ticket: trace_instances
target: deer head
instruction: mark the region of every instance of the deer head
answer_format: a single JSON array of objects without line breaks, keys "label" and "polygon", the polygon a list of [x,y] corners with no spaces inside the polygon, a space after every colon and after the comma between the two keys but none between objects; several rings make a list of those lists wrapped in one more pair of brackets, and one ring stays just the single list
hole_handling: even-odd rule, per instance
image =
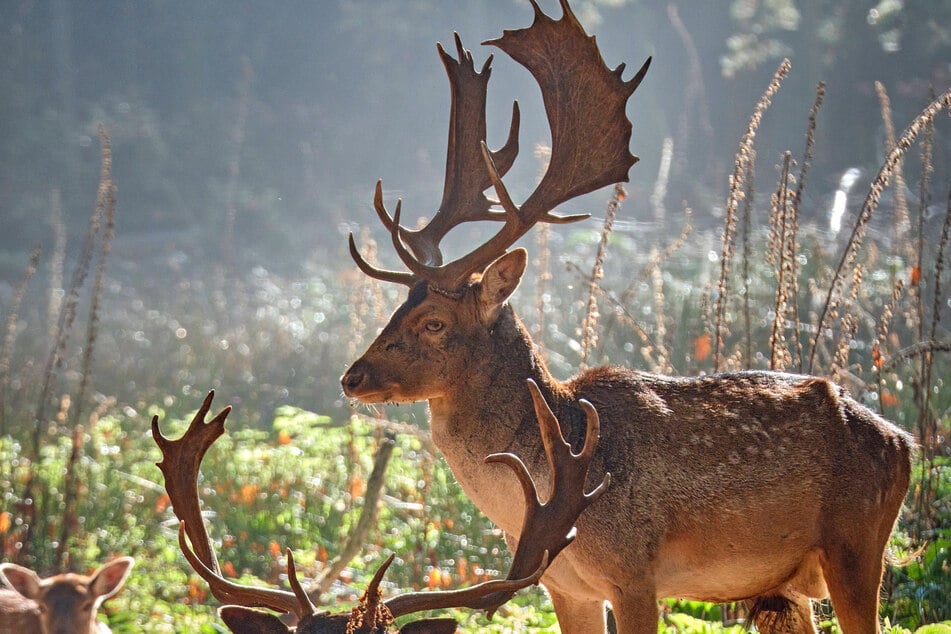
[{"label": "deer head", "polygon": [[[489,581],[462,590],[407,593],[383,601],[379,587],[393,555],[380,567],[361,598],[359,606],[347,613],[333,614],[318,610],[300,583],[291,551],[287,549],[287,572],[292,591],[246,586],[227,580],[222,576],[201,515],[197,489],[198,469],[207,450],[224,432],[224,423],[231,409],[227,407],[205,423],[215,393],[209,392],[182,438],[173,441],[160,433],[157,416],[152,419],[153,436],[164,457],[158,464],[165,477],[166,489],[180,523],[179,543],[191,567],[208,582],[213,596],[227,605],[219,613],[234,633],[290,631],[278,617],[253,608],[263,608],[297,615],[297,632],[304,634],[326,633],[373,634],[388,632],[395,618],[423,611],[456,607],[486,610],[490,615],[522,588],[536,584],[550,563],[575,537],[574,524],[578,516],[607,490],[611,475],[605,475],[601,483],[590,492],[584,492],[587,470],[599,437],[599,417],[589,402],[581,403],[587,418],[586,441],[581,451],[575,454],[561,435],[559,424],[533,381],[528,383],[551,471],[550,479],[555,485],[548,501],[539,501],[532,478],[519,457],[507,453],[489,455],[485,461],[507,465],[517,476],[525,496],[524,537],[518,547],[507,579]],[[455,632],[456,623],[451,619],[427,619],[405,626],[402,632]]]},{"label": "deer head", "polygon": [[[539,83],[551,129],[552,153],[548,169],[535,191],[520,205],[515,204],[501,179],[516,157],[519,110],[515,103],[508,141],[498,152],[490,152],[485,143],[485,103],[491,56],[477,73],[470,53],[455,36],[458,60],[437,47],[450,81],[452,100],[444,193],[437,213],[421,230],[411,231],[400,226],[401,204],[398,200],[393,217],[384,208],[381,182],[377,183],[374,206],[381,221],[390,233],[394,248],[409,272],[383,270],[370,265],[360,254],[351,233],[350,252],[360,269],[372,278],[409,285],[411,294],[364,356],[342,378],[344,393],[365,402],[410,401],[438,398],[448,386],[445,378],[466,376],[461,367],[474,359],[463,351],[493,344],[487,339],[503,305],[517,286],[525,269],[525,250],[506,251],[537,222],[564,223],[584,219],[587,215],[559,216],[552,212],[559,204],[609,184],[628,180],[628,169],[638,160],[628,149],[632,126],[625,114],[626,103],[646,74],[650,58],[629,81],[622,80],[623,64],[612,71],[604,64],[593,37],[587,35],[565,0],[561,1],[563,16],[557,21],[544,14],[533,0],[534,22],[528,29],[506,30],[502,37],[485,43],[498,47],[527,68]],[[457,260],[445,263],[438,243],[450,229],[462,223],[481,220],[501,221],[502,227],[490,239]],[[488,200],[483,191],[493,186],[498,200]]]},{"label": "deer head", "polygon": [[109,632],[108,628],[97,620],[96,613],[101,604],[119,591],[129,575],[134,563],[132,557],[120,557],[103,565],[89,575],[67,573],[41,579],[33,570],[11,563],[0,564],[0,578],[12,591],[0,591],[0,630],[7,632],[37,632],[41,634],[91,634]]}]

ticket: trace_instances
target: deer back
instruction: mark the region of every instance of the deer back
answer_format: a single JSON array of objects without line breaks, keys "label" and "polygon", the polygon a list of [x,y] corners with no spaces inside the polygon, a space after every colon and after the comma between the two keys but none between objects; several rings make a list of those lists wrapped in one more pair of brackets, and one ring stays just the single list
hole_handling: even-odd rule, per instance
[{"label": "deer back", "polygon": [[111,630],[97,619],[97,611],[102,602],[114,595],[122,587],[134,563],[132,557],[120,557],[100,567],[90,575],[66,573],[42,579],[33,570],[11,563],[0,564],[0,578],[12,589],[0,591],[0,631],[7,632],[20,631],[44,634],[102,634]]}]

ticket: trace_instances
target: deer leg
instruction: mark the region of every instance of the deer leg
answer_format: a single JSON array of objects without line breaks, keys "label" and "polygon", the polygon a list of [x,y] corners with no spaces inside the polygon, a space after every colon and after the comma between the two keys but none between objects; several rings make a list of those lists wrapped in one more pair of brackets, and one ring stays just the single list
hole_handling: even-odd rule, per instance
[{"label": "deer leg", "polygon": [[653,587],[648,585],[646,588],[639,586],[637,590],[632,591],[628,590],[616,589],[611,599],[611,604],[617,628],[617,634],[629,634],[656,633],[658,628],[658,620],[659,616],[657,600]]},{"label": "deer leg", "polygon": [[878,518],[877,526],[868,526],[869,516],[874,514],[866,512],[862,517],[849,517],[837,518],[831,536],[821,554],[820,560],[834,610],[843,634],[879,633],[879,596],[884,570],[884,553],[903,502],[909,479],[907,466],[886,492],[884,502],[874,511]]},{"label": "deer leg", "polygon": [[554,607],[560,630],[564,634],[601,634],[606,632],[606,611],[604,601],[585,597],[574,596],[570,593],[563,593],[546,586]]},{"label": "deer leg", "polygon": [[823,568],[834,610],[843,634],[874,633],[880,632],[878,617],[879,599],[879,592],[883,571],[882,548],[870,549],[860,552],[848,547],[840,547],[827,553],[823,561]]}]

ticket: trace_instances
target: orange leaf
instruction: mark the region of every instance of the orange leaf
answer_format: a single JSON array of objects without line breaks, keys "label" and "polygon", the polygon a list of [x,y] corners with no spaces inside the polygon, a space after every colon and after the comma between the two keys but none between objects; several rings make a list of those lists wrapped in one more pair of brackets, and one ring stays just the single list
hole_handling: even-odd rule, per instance
[{"label": "orange leaf", "polygon": [[232,577],[236,577],[237,575],[234,565],[230,561],[226,561],[221,567],[222,572],[225,576]]},{"label": "orange leaf", "polygon": [[884,364],[884,359],[879,350],[878,343],[874,343],[872,349],[872,357],[874,365],[878,368],[881,368]]},{"label": "orange leaf", "polygon": [[255,500],[259,491],[258,484],[250,483],[242,486],[239,494],[241,502],[247,506],[251,505]]},{"label": "orange leaf", "polygon": [[282,548],[280,544],[275,541],[271,541],[268,547],[271,554],[275,559],[279,557],[282,553]]},{"label": "orange leaf", "polygon": [[711,339],[709,335],[704,334],[697,337],[694,342],[694,357],[696,361],[705,361],[710,355],[712,351]]},{"label": "orange leaf", "polygon": [[171,501],[167,493],[163,493],[156,501],[155,508],[155,513],[161,513],[165,511],[170,505]]},{"label": "orange leaf", "polygon": [[910,281],[912,285],[918,285],[920,281],[921,274],[921,270],[919,266],[915,266],[911,268]]},{"label": "orange leaf", "polygon": [[884,390],[881,396],[883,404],[890,407],[896,406],[899,404],[899,400],[897,396],[893,393],[887,390]]},{"label": "orange leaf", "polygon": [[188,593],[191,598],[200,601],[205,600],[206,592],[201,580],[196,577],[189,579],[188,586]]},{"label": "orange leaf", "polygon": [[278,434],[278,443],[282,445],[287,445],[292,442],[292,438],[290,434],[285,430],[281,430]]},{"label": "orange leaf", "polygon": [[427,578],[427,585],[429,590],[433,590],[441,585],[441,571],[437,568],[433,568]]},{"label": "orange leaf", "polygon": [[351,479],[350,488],[350,494],[352,499],[356,499],[363,496],[366,490],[364,480],[359,476],[355,476]]},{"label": "orange leaf", "polygon": [[10,512],[5,511],[0,514],[0,533],[4,533],[8,531],[11,525]]}]

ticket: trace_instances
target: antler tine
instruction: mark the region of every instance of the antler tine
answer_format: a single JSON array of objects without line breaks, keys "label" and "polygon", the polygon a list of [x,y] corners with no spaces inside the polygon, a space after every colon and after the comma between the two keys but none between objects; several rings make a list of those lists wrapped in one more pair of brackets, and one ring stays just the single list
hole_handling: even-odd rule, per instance
[{"label": "antler tine", "polygon": [[351,256],[361,271],[371,278],[386,282],[392,282],[399,283],[411,288],[420,280],[414,274],[405,272],[381,269],[373,266],[368,263],[359,252],[352,232],[349,235],[349,248]]},{"label": "antler tine", "polygon": [[297,613],[300,618],[305,614],[314,614],[318,610],[301,584],[297,574],[296,566],[291,548],[286,548],[287,567],[288,581],[296,598],[301,611]]},{"label": "antler tine", "polygon": [[[180,548],[191,566],[208,584],[213,596],[223,603],[252,608],[261,607],[288,613],[293,612],[300,618],[307,614],[304,610],[308,607],[293,593],[269,588],[243,585],[230,581],[208,567],[193,551],[186,540],[187,522],[181,521],[179,528],[179,542]],[[308,600],[309,607],[314,607]]]},{"label": "antler tine", "polygon": [[157,463],[164,476],[166,491],[172,504],[173,511],[179,520],[187,523],[190,538],[201,561],[212,570],[217,572],[219,567],[202,519],[197,484],[200,464],[207,450],[224,432],[224,423],[231,410],[229,405],[206,423],[205,418],[210,410],[215,393],[213,389],[207,394],[183,436],[177,440],[170,439],[161,433],[158,422],[158,416],[153,416],[151,423],[152,435],[164,458]]},{"label": "antler tine", "polygon": [[388,231],[393,232],[395,224],[387,211],[383,200],[382,183],[382,179],[378,179],[375,189],[373,205],[381,222]]},{"label": "antler tine", "polygon": [[547,550],[537,569],[529,576],[519,579],[502,579],[487,581],[464,589],[449,591],[432,591],[408,593],[396,596],[386,601],[385,605],[394,617],[402,616],[418,612],[456,607],[494,611],[508,600],[518,591],[526,587],[537,584],[550,562]]}]

